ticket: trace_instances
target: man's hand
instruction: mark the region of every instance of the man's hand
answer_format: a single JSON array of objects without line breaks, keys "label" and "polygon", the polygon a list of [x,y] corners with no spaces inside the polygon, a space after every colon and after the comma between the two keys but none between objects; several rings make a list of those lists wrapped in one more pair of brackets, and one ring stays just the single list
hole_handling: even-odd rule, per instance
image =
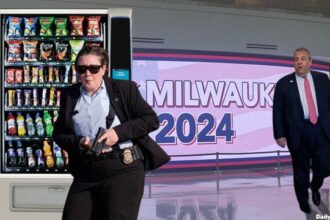
[{"label": "man's hand", "polygon": [[280,138],[276,139],[276,143],[281,147],[284,148],[287,146],[287,142],[285,137]]}]

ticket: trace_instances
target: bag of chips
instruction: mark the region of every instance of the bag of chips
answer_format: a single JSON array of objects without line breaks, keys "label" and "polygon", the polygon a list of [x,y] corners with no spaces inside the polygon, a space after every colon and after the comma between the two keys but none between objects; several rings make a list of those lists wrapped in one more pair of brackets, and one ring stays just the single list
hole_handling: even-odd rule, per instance
[{"label": "bag of chips", "polygon": [[83,30],[83,26],[84,16],[69,16],[69,19],[71,23],[71,36],[82,36],[84,35]]},{"label": "bag of chips", "polygon": [[24,83],[29,83],[30,81],[30,66],[26,65],[25,65],[23,69],[24,71],[24,75],[23,73],[24,77]]},{"label": "bag of chips", "polygon": [[10,107],[14,106],[15,100],[16,90],[12,89],[10,89],[9,91],[8,89],[7,95],[8,93],[7,98],[8,102],[7,106]]},{"label": "bag of chips", "polygon": [[32,90],[28,89],[24,89],[24,106],[31,106],[32,104]]},{"label": "bag of chips", "polygon": [[59,83],[60,81],[60,70],[58,66],[55,66],[54,68],[55,82],[55,83]]},{"label": "bag of chips", "polygon": [[14,68],[10,68],[5,70],[6,74],[6,82],[9,83],[14,83],[15,81],[15,70]]},{"label": "bag of chips", "polygon": [[44,68],[41,64],[38,68],[38,79],[39,83],[44,83],[45,79],[44,81]]},{"label": "bag of chips", "polygon": [[23,41],[24,58],[22,59],[25,61],[37,61],[37,47],[38,41]]},{"label": "bag of chips", "polygon": [[53,66],[49,66],[48,69],[48,81],[49,83],[53,83],[54,81],[54,67]]},{"label": "bag of chips", "polygon": [[54,22],[56,27],[55,34],[55,36],[68,36],[67,22],[67,18],[55,18],[55,22]]},{"label": "bag of chips", "polygon": [[100,36],[100,16],[91,16],[86,18],[87,22],[87,36]]},{"label": "bag of chips", "polygon": [[22,90],[20,89],[16,89],[16,106],[18,107],[22,106],[22,101],[23,103],[22,96]]},{"label": "bag of chips", "polygon": [[31,76],[32,74],[31,79],[31,83],[38,83],[38,68],[39,67],[36,66],[32,67],[32,73]]},{"label": "bag of chips", "polygon": [[8,23],[8,36],[14,37],[18,37],[22,36],[22,32],[21,25],[22,18],[18,17],[9,16],[7,21]]},{"label": "bag of chips", "polygon": [[53,60],[53,44],[51,43],[42,42],[41,44],[40,42],[40,60],[45,61],[49,61]]},{"label": "bag of chips", "polygon": [[73,62],[75,61],[78,54],[78,53],[84,45],[84,40],[70,40],[69,43],[71,47],[71,61]]},{"label": "bag of chips", "polygon": [[68,45],[69,47],[68,43],[56,42],[55,44],[56,56],[55,54],[56,60],[68,60]]},{"label": "bag of chips", "polygon": [[15,69],[15,83],[23,83],[23,73],[22,69]]},{"label": "bag of chips", "polygon": [[24,18],[25,23],[24,36],[36,36],[36,26],[38,18],[39,17],[28,17]]},{"label": "bag of chips", "polygon": [[39,18],[40,28],[40,36],[53,36],[52,29],[51,27],[54,20],[54,17],[41,17]]},{"label": "bag of chips", "polygon": [[22,55],[21,57],[22,52],[21,41],[15,40],[8,40],[10,41],[6,41],[8,45],[8,56],[7,61],[10,62],[15,62],[22,61]]}]

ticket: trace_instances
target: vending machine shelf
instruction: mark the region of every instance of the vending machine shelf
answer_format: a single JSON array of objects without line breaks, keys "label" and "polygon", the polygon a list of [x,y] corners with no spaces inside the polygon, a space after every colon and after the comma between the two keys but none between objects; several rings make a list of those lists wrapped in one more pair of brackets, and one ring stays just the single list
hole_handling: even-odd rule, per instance
[{"label": "vending machine shelf", "polygon": [[71,84],[67,83],[9,83],[5,83],[4,87],[7,88],[52,88],[50,87],[59,88],[63,88],[68,86],[69,85]]}]

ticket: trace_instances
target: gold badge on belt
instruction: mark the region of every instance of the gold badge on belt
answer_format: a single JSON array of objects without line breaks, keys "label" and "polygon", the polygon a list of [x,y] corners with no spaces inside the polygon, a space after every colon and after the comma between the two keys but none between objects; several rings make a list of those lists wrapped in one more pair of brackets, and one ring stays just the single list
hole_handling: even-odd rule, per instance
[{"label": "gold badge on belt", "polygon": [[129,164],[133,162],[133,153],[131,149],[130,148],[126,148],[122,150],[122,162],[125,164]]}]

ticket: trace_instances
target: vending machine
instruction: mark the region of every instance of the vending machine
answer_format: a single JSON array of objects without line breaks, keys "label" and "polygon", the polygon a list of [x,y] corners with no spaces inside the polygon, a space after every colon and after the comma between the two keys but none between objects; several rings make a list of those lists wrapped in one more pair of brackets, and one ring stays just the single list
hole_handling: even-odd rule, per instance
[{"label": "vending machine", "polygon": [[85,45],[94,45],[108,49],[110,56],[109,76],[114,78],[130,80],[131,72],[131,9],[72,9],[0,10],[1,34],[0,38],[1,58],[0,80],[1,118],[0,166],[1,170],[0,179],[0,213],[1,219],[58,219],[62,210],[67,192],[72,179],[68,172],[70,161],[66,152],[53,141],[52,135],[54,123],[57,119],[62,89],[78,82],[74,64],[78,52]]}]

